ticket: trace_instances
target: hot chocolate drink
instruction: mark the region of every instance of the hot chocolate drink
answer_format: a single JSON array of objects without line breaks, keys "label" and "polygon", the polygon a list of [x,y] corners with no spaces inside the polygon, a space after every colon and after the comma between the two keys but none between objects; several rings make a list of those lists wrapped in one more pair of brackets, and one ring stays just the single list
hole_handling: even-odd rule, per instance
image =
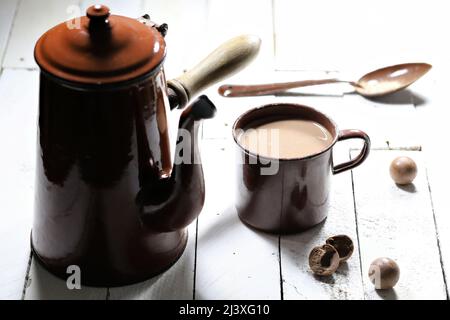
[{"label": "hot chocolate drink", "polygon": [[315,121],[299,119],[282,119],[280,120],[272,121],[247,128],[238,138],[240,144],[247,150],[255,154],[266,157],[287,159],[300,158],[319,153],[331,145],[333,138],[332,134],[323,126]]}]

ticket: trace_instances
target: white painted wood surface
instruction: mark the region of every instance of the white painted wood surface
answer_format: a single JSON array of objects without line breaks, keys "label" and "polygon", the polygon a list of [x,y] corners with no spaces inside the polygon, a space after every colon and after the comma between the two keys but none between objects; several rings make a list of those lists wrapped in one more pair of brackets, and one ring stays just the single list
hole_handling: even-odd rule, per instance
[{"label": "white painted wood surface", "polygon": [[267,72],[273,70],[274,49],[272,15],[272,0],[243,1],[239,0],[230,0],[226,1],[218,0],[208,0],[208,14],[207,35],[206,39],[210,48],[211,49],[217,46],[226,39],[242,34],[254,34],[259,36],[262,41],[261,47],[259,55],[253,63],[244,72],[239,74],[240,79],[245,78],[245,75],[254,76],[255,73]]},{"label": "white painted wood surface", "polygon": [[0,299],[19,299],[22,295],[30,252],[29,244],[34,198],[34,181],[37,101],[38,93],[38,73],[34,71],[5,69],[2,74],[0,80],[0,147],[2,151],[0,159],[0,202],[1,206],[0,213],[0,271]]},{"label": "white painted wood surface", "polygon": [[198,233],[195,298],[199,300],[206,299],[280,299],[281,295],[279,263],[278,236],[265,234],[251,229],[244,225],[239,219],[233,205],[234,189],[235,155],[231,139],[203,140],[203,159],[207,191],[205,207],[198,219]]},{"label": "white painted wood surface", "polygon": [[433,69],[433,81],[417,83],[415,87],[415,93],[427,101],[421,107],[417,108],[418,113],[421,120],[425,125],[426,130],[422,130],[425,139],[424,146],[428,177],[430,184],[440,246],[447,286],[450,282],[450,231],[450,222],[448,194],[446,185],[450,179],[450,171],[446,170],[448,152],[444,146],[447,144],[443,141],[443,137],[444,128],[448,126],[447,121],[450,117],[450,110],[448,106],[447,86],[446,82],[447,72],[448,68]]},{"label": "white painted wood surface", "polygon": [[107,298],[108,288],[96,288],[83,286],[79,289],[75,289],[69,290],[67,286],[66,281],[56,277],[46,270],[33,258],[31,264],[28,277],[26,280],[24,299],[27,300],[104,300]]},{"label": "white painted wood surface", "polygon": [[46,0],[44,5],[43,1],[29,0],[21,0],[17,12],[14,22],[7,50],[3,63],[3,68],[37,68],[33,55],[35,43],[42,34],[55,25],[79,15],[81,13],[78,0]]},{"label": "white painted wood surface", "polygon": [[[81,291],[68,291],[63,280],[57,279],[33,262],[30,267],[25,299],[162,299],[193,298],[200,299],[280,299],[312,299],[447,298],[439,258],[440,251],[447,280],[450,274],[450,243],[447,184],[450,179],[443,144],[442,132],[450,115],[445,76],[450,67],[444,33],[449,25],[445,1],[402,0],[394,3],[384,0],[368,5],[352,0],[337,4],[333,0],[307,1],[269,0],[224,1],[216,0],[104,0],[114,13],[136,17],[148,12],[154,21],[169,24],[167,61],[165,65],[167,77],[172,78],[191,67],[224,40],[241,33],[255,33],[263,39],[262,52],[250,67],[226,82],[235,83],[257,83],[341,76],[346,79],[356,80],[362,73],[383,65],[412,60],[424,60],[434,65],[433,70],[407,91],[378,101],[367,100],[356,95],[344,94],[350,88],[343,86],[326,86],[293,91],[286,95],[235,99],[221,98],[213,88],[206,92],[219,108],[216,118],[205,122],[202,135],[207,191],[206,203],[197,224],[191,224],[188,249],[178,263],[164,274],[139,284],[121,288],[85,288]],[[368,162],[353,172],[353,187],[350,173],[334,177],[333,202],[329,217],[323,225],[302,234],[281,238],[281,274],[278,237],[255,232],[241,224],[232,206],[233,182],[233,148],[231,140],[231,126],[238,115],[254,106],[281,101],[310,105],[330,115],[341,128],[359,128],[370,134],[374,148],[396,147],[400,148],[423,147],[423,152],[414,153],[423,169],[416,183],[416,194],[395,188],[384,173],[375,174],[396,151],[373,151]],[[0,59],[3,69],[0,80],[0,150],[10,150],[0,158],[0,298],[18,299],[22,297],[29,260],[29,233],[32,221],[36,119],[38,96],[38,72],[23,69],[37,69],[32,52],[37,38],[50,27],[69,18],[78,10],[81,15],[91,2],[87,0],[1,0],[0,5]],[[362,267],[360,271],[358,252],[331,278],[321,282],[310,274],[306,260],[310,247],[319,244],[332,234],[345,233],[356,239],[356,217],[358,224]],[[366,275],[371,259],[382,254],[398,257],[403,274],[395,292],[375,293]],[[336,147],[336,157],[340,160],[347,157],[349,147],[359,147],[358,143],[344,142]],[[414,251],[423,252],[422,259],[429,262],[423,270],[412,270]],[[408,250],[407,239],[418,235],[422,241]],[[430,199],[425,172],[427,170],[432,194]],[[392,29],[401,26],[401,39]],[[356,200],[356,215],[353,207],[352,190]],[[399,213],[394,216],[386,214],[388,209]],[[422,22],[411,24],[412,18]],[[434,229],[433,208],[436,221]]]},{"label": "white painted wood surface", "polygon": [[[345,172],[332,177],[330,207],[327,219],[316,227],[300,234],[281,237],[281,267],[283,278],[283,285],[284,299],[288,300],[309,299],[336,299],[340,300],[351,299],[364,299],[361,275],[358,239],[356,231],[351,172]],[[313,247],[323,245],[328,237],[340,234],[348,235],[354,242],[356,248],[351,258],[346,262],[341,264],[335,274],[329,277],[316,277],[309,268],[308,257]],[[341,154],[334,156],[334,162],[337,164],[348,160],[348,150],[337,149]]]},{"label": "white painted wood surface", "polygon": [[194,284],[196,249],[196,221],[189,226],[188,244],[182,256],[177,263],[164,273],[143,282],[133,285],[109,289],[108,299],[113,300],[123,300],[127,299],[146,300],[178,300],[176,299],[188,300],[193,299],[194,293]]},{"label": "white painted wood surface", "polygon": [[174,0],[170,1],[158,0],[144,0],[142,6],[142,14],[148,13],[152,20],[160,24],[167,23],[169,27],[166,37],[167,47],[167,57],[164,65],[167,79],[179,76],[185,69],[192,67],[207,55],[212,48],[206,47],[204,39],[206,27],[208,5],[206,0]]},{"label": "white painted wood surface", "polygon": [[4,0],[0,2],[0,66],[2,65],[3,57],[8,41],[10,34],[10,32],[15,14],[17,5],[19,0]]},{"label": "white painted wood surface", "polygon": [[347,71],[357,77],[375,68],[407,61],[425,61],[435,63],[445,57],[443,51],[448,53],[448,46],[443,40],[450,25],[449,20],[445,18],[445,13],[448,9],[448,5],[445,1],[434,0],[427,2],[420,0],[401,0],[397,1],[381,0],[369,3],[356,0],[338,1],[328,0],[306,1],[275,0],[275,28],[277,44],[277,67],[283,69],[316,70],[334,70]]},{"label": "white painted wood surface", "polygon": [[343,108],[345,112],[339,114],[336,119],[341,127],[354,128],[362,129],[371,137],[372,147],[384,147],[419,146],[423,144],[421,135],[421,131],[416,129],[419,127],[419,120],[414,105],[410,102],[412,98],[409,91],[404,91],[383,100],[370,100],[355,94],[345,95],[343,101]]},{"label": "white painted wood surface", "polygon": [[[366,164],[353,172],[358,231],[360,244],[364,289],[366,298],[371,299],[445,299],[446,295],[437,243],[435,226],[423,156],[421,152],[408,151],[373,151]],[[401,271],[400,279],[394,290],[375,290],[367,275],[370,263],[378,257],[389,257],[397,262]],[[418,174],[413,184],[402,187],[397,186],[389,176],[389,165],[394,158],[401,155],[405,155],[414,159],[418,167]]]},{"label": "white painted wood surface", "polygon": [[158,299],[162,300],[179,299],[192,299],[194,292],[194,279],[196,232],[196,222],[189,227],[189,234],[188,243],[185,251],[177,263],[164,273],[148,280],[134,285],[110,288],[97,288],[81,286],[81,289],[68,289],[66,281],[54,276],[47,271],[33,258],[28,275],[28,278],[24,281],[25,285],[25,291],[24,300],[31,300],[43,299],[48,300],[81,300],[85,299],[106,300],[119,300],[132,299],[141,300]]}]

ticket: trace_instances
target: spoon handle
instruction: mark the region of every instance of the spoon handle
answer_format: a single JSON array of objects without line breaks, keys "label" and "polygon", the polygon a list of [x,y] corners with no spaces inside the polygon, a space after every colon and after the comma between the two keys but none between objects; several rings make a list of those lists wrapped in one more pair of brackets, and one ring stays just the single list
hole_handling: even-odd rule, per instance
[{"label": "spoon handle", "polygon": [[228,84],[220,86],[218,90],[219,94],[225,97],[236,97],[251,96],[268,95],[295,88],[325,84],[336,83],[348,83],[353,84],[352,82],[331,78],[333,79],[309,80],[299,81],[279,83],[264,84],[252,85],[234,85]]}]

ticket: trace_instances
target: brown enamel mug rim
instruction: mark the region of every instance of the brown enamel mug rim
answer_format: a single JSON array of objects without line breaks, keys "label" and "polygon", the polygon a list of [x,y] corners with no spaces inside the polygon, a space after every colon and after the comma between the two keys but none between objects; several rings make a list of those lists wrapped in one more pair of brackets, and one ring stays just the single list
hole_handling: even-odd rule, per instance
[{"label": "brown enamel mug rim", "polygon": [[[274,103],[266,104],[261,106],[255,107],[241,114],[235,121],[232,128],[233,134],[233,138],[236,144],[247,154],[254,157],[270,160],[285,161],[296,161],[307,160],[318,157],[330,150],[336,144],[339,137],[340,132],[338,126],[334,120],[326,114],[312,107],[300,104],[294,103],[283,102],[279,103]],[[332,141],[329,146],[319,152],[306,156],[302,157],[288,158],[277,158],[259,155],[252,152],[243,147],[239,142],[236,133],[238,123],[253,113],[260,110],[274,108],[284,106],[292,106],[305,109],[309,112],[316,113],[327,119],[334,128],[335,133]]]}]

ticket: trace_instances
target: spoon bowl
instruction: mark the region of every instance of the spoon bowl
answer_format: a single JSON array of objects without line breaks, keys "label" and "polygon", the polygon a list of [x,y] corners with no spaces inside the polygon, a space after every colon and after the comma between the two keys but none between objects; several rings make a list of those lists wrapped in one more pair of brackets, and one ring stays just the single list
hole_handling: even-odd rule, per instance
[{"label": "spoon bowl", "polygon": [[354,86],[356,92],[367,97],[375,97],[390,94],[401,90],[407,87],[416,81],[428,72],[433,67],[429,64],[425,63],[408,63],[406,64],[400,64],[379,69],[366,74],[358,80]]}]

